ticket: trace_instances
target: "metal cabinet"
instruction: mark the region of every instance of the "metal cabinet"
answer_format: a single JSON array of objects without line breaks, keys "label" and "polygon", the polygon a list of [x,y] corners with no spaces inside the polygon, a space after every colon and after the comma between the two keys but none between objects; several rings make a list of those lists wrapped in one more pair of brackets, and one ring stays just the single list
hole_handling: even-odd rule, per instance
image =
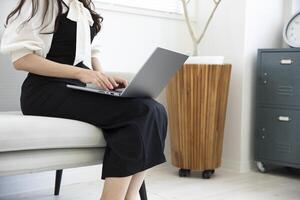
[{"label": "metal cabinet", "polygon": [[256,101],[255,124],[255,158],[258,163],[258,169],[263,172],[266,172],[268,164],[274,164],[293,167],[300,168],[300,49],[260,49],[258,52],[257,75],[256,86]]},{"label": "metal cabinet", "polygon": [[279,105],[289,105],[287,106],[295,105],[300,106],[300,52],[281,52],[266,50],[259,50],[258,57],[258,72],[257,99],[258,103],[262,104]]}]

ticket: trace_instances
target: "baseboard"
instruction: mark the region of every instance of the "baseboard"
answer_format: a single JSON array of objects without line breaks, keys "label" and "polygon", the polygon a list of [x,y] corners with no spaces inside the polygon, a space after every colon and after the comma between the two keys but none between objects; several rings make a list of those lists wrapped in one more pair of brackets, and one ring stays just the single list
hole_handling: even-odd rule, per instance
[{"label": "baseboard", "polygon": [[251,160],[249,161],[243,162],[239,161],[229,160],[223,159],[222,161],[221,168],[227,170],[236,172],[241,173],[246,173],[252,171],[254,171],[256,167],[255,166],[255,162]]}]

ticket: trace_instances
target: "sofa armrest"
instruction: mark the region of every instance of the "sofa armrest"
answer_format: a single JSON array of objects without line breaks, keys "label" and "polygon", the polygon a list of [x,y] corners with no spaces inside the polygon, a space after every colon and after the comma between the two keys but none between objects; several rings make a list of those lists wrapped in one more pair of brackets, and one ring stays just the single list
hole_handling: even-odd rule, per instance
[{"label": "sofa armrest", "polygon": [[108,72],[104,72],[108,74],[108,75],[121,77],[125,79],[129,82],[134,78],[135,74],[136,73],[128,72],[112,72],[106,71]]}]

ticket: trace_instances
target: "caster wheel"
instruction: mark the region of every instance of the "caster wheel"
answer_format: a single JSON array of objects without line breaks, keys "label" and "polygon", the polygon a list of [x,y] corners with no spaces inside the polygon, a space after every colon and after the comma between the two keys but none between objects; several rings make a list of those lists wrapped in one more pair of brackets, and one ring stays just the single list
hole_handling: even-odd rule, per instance
[{"label": "caster wheel", "polygon": [[268,170],[267,165],[263,162],[257,162],[257,167],[258,171],[262,173],[266,173]]},{"label": "caster wheel", "polygon": [[213,174],[214,174],[215,170],[205,170],[204,172],[203,170],[202,177],[204,179],[210,179]]},{"label": "caster wheel", "polygon": [[190,175],[190,170],[188,169],[179,169],[179,176],[182,177],[186,177]]}]

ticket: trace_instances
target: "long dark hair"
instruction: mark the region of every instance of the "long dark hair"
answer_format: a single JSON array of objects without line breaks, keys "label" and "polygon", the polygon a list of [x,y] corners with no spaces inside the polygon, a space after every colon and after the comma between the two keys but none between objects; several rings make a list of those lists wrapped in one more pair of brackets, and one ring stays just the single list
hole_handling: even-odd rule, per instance
[{"label": "long dark hair", "polygon": [[[101,29],[101,24],[103,20],[103,18],[91,8],[91,5],[95,6],[92,1],[93,0],[80,0],[78,1],[82,2],[85,7],[89,10],[94,21],[94,25],[93,25],[96,29],[97,34]],[[20,1],[16,8],[6,17],[6,27],[9,21],[13,16],[17,14],[17,18],[19,16],[22,8],[25,2],[30,0],[20,0]],[[31,0],[32,2],[32,12],[28,19],[23,22],[23,24],[24,24],[30,21],[36,14],[38,10],[39,9],[43,9],[39,7],[39,1],[41,0]],[[52,33],[56,32],[58,28],[58,22],[63,10],[62,0],[56,0],[58,5],[58,14],[56,18],[55,27]],[[53,1],[51,0],[44,0],[42,1],[46,1],[46,8],[43,8],[44,10],[44,17],[42,21],[40,26],[44,25],[45,17],[49,9],[49,1]],[[42,28],[44,29],[47,25],[46,25]]]}]

